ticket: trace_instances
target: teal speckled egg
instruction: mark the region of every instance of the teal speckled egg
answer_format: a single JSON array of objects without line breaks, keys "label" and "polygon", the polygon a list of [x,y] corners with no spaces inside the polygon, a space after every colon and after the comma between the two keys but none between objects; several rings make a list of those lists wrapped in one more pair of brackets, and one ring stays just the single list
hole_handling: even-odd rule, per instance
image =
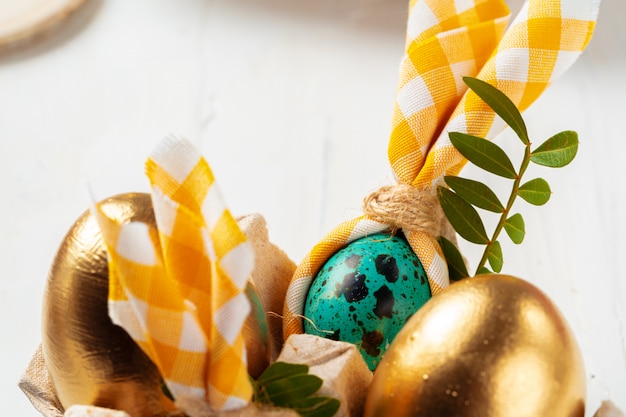
[{"label": "teal speckled egg", "polygon": [[356,240],[334,254],[321,269],[313,281],[306,298],[304,312],[304,329],[306,333],[355,344],[371,370],[375,369],[387,348],[405,323],[431,296],[425,270],[403,235],[392,235],[384,233],[379,233]]}]

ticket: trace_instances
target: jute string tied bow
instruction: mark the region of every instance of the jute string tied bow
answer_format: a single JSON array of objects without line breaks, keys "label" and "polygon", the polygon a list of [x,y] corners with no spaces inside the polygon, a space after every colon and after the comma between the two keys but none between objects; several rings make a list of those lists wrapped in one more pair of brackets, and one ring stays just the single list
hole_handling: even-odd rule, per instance
[{"label": "jute string tied bow", "polygon": [[[398,200],[414,200],[415,208],[403,203],[401,210],[390,210],[401,214],[388,217],[387,213],[394,204],[382,208],[367,199],[364,215],[340,224],[311,249],[296,270],[286,294],[284,313],[284,336],[303,332],[302,316],[305,302],[312,280],[328,259],[339,250],[360,237],[400,227],[425,269],[432,294],[436,294],[449,285],[447,266],[437,240],[438,234],[445,234],[446,227],[438,226],[434,191],[444,175],[457,175],[466,162],[449,141],[448,132],[460,132],[492,140],[505,127],[504,122],[463,83],[463,77],[472,76],[489,83],[505,93],[521,111],[527,109],[545,89],[569,68],[581,54],[592,36],[599,7],[600,0],[527,0],[516,18],[507,29],[510,11],[503,0],[410,0],[405,53],[401,66],[388,149],[389,162],[398,182],[398,187],[380,190],[374,203],[386,200],[389,195],[407,194]],[[435,206],[434,218],[414,213]]]},{"label": "jute string tied bow", "polygon": [[364,198],[363,203],[363,210],[366,216],[378,222],[389,225],[392,233],[400,229],[407,231],[420,232],[428,234],[435,238],[443,236],[452,241],[455,241],[455,232],[445,216],[438,199],[437,195],[430,190],[426,191],[404,184],[381,187]]}]

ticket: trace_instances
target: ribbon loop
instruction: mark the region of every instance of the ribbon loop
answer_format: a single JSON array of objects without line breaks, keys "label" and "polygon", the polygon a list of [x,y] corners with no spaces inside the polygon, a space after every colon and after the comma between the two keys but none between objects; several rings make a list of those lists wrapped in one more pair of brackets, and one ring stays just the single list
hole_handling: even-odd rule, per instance
[{"label": "ribbon loop", "polygon": [[[384,189],[375,196],[366,199],[365,209],[366,215],[338,226],[313,248],[296,270],[285,299],[284,338],[293,333],[303,333],[301,315],[310,284],[321,267],[337,250],[368,233],[399,227],[404,229],[409,243],[425,268],[432,295],[449,285],[447,265],[436,238],[442,231],[430,213],[413,213],[422,210],[430,211],[435,196],[427,197],[428,192],[408,190],[432,190],[444,175],[456,175],[467,162],[449,141],[448,132],[458,131],[489,139],[494,138],[505,126],[492,110],[464,85],[462,78],[466,76],[476,77],[493,85],[502,91],[523,111],[578,58],[589,42],[595,26],[600,0],[527,0],[511,27],[507,29],[509,10],[503,0],[410,0],[405,54],[401,67],[388,150],[389,161],[400,187],[395,189]],[[396,207],[398,200],[407,201],[406,206]]]},{"label": "ribbon loop", "polygon": [[439,135],[458,102],[467,89],[462,80],[462,76],[475,76],[491,55],[505,31],[509,18],[509,9],[502,0],[473,0],[461,2],[446,0],[412,0],[407,25],[407,48],[400,70],[400,77],[392,121],[392,128],[388,149],[388,156],[391,167],[400,183],[412,184],[422,168],[434,139]]},{"label": "ribbon loop", "polygon": [[254,266],[254,255],[251,245],[222,201],[209,166],[197,150],[189,142],[171,136],[161,143],[146,163],[146,170],[152,186],[152,200],[157,228],[141,223],[118,224],[98,207],[94,209],[109,253],[109,314],[115,323],[124,328],[156,365],[169,389],[176,399],[194,399],[216,410],[227,410],[243,407],[251,400],[252,390],[247,371],[247,360],[242,330],[251,306],[243,291]]}]

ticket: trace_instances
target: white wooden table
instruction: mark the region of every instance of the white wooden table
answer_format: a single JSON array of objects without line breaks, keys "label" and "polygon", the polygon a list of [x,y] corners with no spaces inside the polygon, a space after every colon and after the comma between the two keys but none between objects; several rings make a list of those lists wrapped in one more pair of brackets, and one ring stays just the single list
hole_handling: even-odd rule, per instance
[{"label": "white wooden table", "polygon": [[[148,153],[161,138],[172,132],[184,135],[199,146],[213,168],[227,202],[234,214],[261,212],[267,219],[271,238],[297,262],[322,235],[343,220],[359,214],[362,197],[390,179],[386,150],[399,61],[403,51],[406,2],[402,0],[178,0],[90,0],[77,17],[50,37],[0,57],[0,182],[3,196],[0,200],[0,324],[2,363],[0,397],[4,416],[38,416],[15,385],[40,339],[41,300],[49,264],[67,228],[89,204],[88,184],[101,198],[116,192],[149,190],[142,166]],[[524,116],[537,143],[560,130],[578,130],[581,144],[575,163],[561,170],[537,170],[551,183],[554,195],[546,207],[519,207],[526,219],[527,239],[520,247],[505,245],[505,272],[536,283],[557,303],[571,325],[582,348],[588,375],[588,416],[607,398],[626,410],[626,274],[622,265],[626,258],[626,195],[622,181],[625,146],[622,124],[626,116],[626,29],[622,22],[626,9],[623,0],[603,0],[597,32],[585,54]],[[518,147],[509,132],[497,140],[503,146]],[[477,249],[463,244],[467,257],[476,260]],[[468,168],[462,174],[476,178],[483,175]],[[519,9],[520,0],[508,2],[513,10]]]}]

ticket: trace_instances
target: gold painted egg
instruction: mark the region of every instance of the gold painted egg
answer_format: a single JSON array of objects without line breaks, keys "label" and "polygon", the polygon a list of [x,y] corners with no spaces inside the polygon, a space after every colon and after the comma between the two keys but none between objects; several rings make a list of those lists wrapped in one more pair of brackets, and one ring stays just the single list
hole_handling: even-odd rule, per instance
[{"label": "gold painted egg", "polygon": [[[106,249],[96,219],[87,210],[73,225],[61,244],[51,267],[44,296],[42,323],[43,330],[42,345],[45,361],[60,402],[66,408],[74,404],[93,405],[125,411],[133,417],[154,417],[170,415],[175,406],[162,392],[160,375],[158,369],[123,329],[113,324],[108,315],[107,307],[108,291],[108,266]],[[269,361],[269,343],[263,308],[253,286],[249,285],[246,291],[252,302],[252,312],[245,325],[244,335],[249,353],[249,371],[256,375],[264,369]],[[141,193],[129,193],[108,198],[102,202],[102,208],[110,217],[123,221],[139,221],[156,225],[150,195]]]},{"label": "gold painted egg", "polygon": [[546,295],[529,283],[514,277],[492,274],[464,280],[454,284],[427,302],[406,324],[397,336],[376,370],[367,396],[365,417],[402,416],[447,417],[583,417],[585,408],[585,373],[582,358],[575,339],[563,317]]}]

